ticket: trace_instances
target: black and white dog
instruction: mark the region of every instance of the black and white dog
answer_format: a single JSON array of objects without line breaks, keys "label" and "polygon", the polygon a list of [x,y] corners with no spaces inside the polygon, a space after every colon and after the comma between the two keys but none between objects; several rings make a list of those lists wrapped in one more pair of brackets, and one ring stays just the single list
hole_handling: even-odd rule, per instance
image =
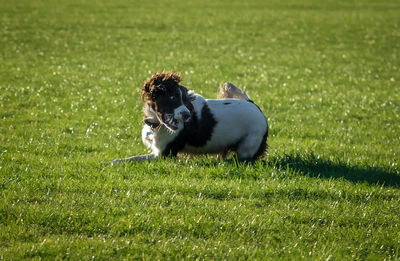
[{"label": "black and white dog", "polygon": [[181,78],[177,73],[157,73],[146,81],[142,89],[142,97],[145,103],[144,110],[144,126],[142,130],[142,139],[145,145],[153,151],[148,155],[134,156],[129,158],[113,160],[112,164],[120,162],[149,160],[162,156],[175,156],[179,153],[191,154],[214,153],[226,155],[230,151],[235,151],[240,160],[253,160],[264,154],[267,147],[266,142],[268,135],[268,123],[258,106],[253,103],[245,93],[232,84],[226,83],[220,89],[219,99],[205,99],[200,95],[188,90],[180,84]]}]

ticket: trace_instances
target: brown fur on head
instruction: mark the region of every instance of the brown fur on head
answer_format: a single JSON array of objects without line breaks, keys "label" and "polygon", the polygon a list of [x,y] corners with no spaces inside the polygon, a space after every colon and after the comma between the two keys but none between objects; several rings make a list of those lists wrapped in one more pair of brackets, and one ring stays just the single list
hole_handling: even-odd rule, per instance
[{"label": "brown fur on head", "polygon": [[160,87],[169,88],[178,86],[181,81],[181,77],[179,74],[172,72],[164,72],[160,73],[155,74],[149,79],[144,83],[142,90],[142,98],[144,101],[149,100],[153,100],[156,98],[157,92],[157,88]]},{"label": "brown fur on head", "polygon": [[[142,98],[145,102],[144,115],[144,120],[147,125],[152,126],[162,123],[172,130],[178,128],[180,122],[182,122],[182,117],[184,117],[184,124],[190,120],[190,112],[193,111],[193,106],[191,103],[192,96],[190,95],[185,87],[180,85],[181,78],[179,74],[172,72],[155,73],[151,78],[146,81],[142,89]],[[183,112],[177,112],[174,110],[182,106],[183,106]]]}]

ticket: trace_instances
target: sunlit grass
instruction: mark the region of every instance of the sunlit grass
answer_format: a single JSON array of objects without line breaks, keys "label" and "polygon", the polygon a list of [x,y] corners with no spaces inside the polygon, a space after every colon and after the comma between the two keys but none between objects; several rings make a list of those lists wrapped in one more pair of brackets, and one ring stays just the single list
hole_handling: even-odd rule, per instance
[{"label": "sunlit grass", "polygon": [[[387,260],[400,258],[400,200],[399,139],[400,105],[399,74],[400,32],[399,3],[395,1],[246,1],[157,2],[151,1],[18,1],[0,1],[0,259],[157,259],[356,259]],[[227,81],[243,87],[264,112],[270,124],[269,155],[254,163],[241,163],[237,166],[232,158],[225,161],[210,156],[170,159],[111,167],[109,162],[116,158],[146,153],[140,137],[142,118],[141,85],[152,73],[164,70],[174,70],[182,73],[184,85],[210,98],[215,97],[219,85]]]}]

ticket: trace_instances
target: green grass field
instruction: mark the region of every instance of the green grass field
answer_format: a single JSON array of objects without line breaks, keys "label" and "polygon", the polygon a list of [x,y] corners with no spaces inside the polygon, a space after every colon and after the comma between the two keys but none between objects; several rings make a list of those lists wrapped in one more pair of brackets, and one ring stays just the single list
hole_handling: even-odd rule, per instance
[{"label": "green grass field", "polygon": [[[315,0],[185,1],[114,1],[74,0],[14,1],[0,0],[0,260],[42,259],[47,260],[167,259],[212,260],[230,259],[337,260],[400,260],[400,2],[396,0],[367,0],[319,1]],[[231,157],[224,161],[212,156],[203,156],[110,166],[109,162],[116,158],[147,153],[141,141],[142,111],[140,89],[144,81],[155,72],[165,70],[181,72],[184,85],[209,98],[216,97],[218,86],[227,81],[243,87],[264,112],[270,124],[269,155],[252,164],[241,163],[237,166]]]}]

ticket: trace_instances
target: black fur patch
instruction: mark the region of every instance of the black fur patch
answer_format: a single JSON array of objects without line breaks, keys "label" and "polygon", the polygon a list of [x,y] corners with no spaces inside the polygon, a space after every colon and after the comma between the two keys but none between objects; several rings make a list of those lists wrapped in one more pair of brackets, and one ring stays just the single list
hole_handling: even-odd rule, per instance
[{"label": "black fur patch", "polygon": [[[268,144],[267,143],[269,129],[268,122],[267,124],[267,128],[262,140],[261,144],[260,144],[258,149],[254,156],[253,157],[254,160],[261,156],[263,156],[266,152],[268,148]],[[260,110],[261,114],[262,112],[261,108],[257,105],[251,100],[250,99],[246,101],[254,104]]]},{"label": "black fur patch", "polygon": [[210,139],[213,133],[216,123],[217,123],[209,109],[206,103],[202,109],[201,113],[201,117],[202,118],[198,119],[194,111],[192,111],[192,119],[189,123],[185,124],[184,128],[173,141],[168,144],[166,148],[162,153],[163,156],[176,156],[178,152],[182,150],[187,144],[194,147],[201,147],[205,145]]},{"label": "black fur patch", "polygon": [[263,137],[263,139],[259,147],[257,152],[256,153],[253,157],[253,159],[257,159],[258,157],[263,156],[266,152],[268,148],[267,142],[269,127],[267,127],[266,131]]}]

